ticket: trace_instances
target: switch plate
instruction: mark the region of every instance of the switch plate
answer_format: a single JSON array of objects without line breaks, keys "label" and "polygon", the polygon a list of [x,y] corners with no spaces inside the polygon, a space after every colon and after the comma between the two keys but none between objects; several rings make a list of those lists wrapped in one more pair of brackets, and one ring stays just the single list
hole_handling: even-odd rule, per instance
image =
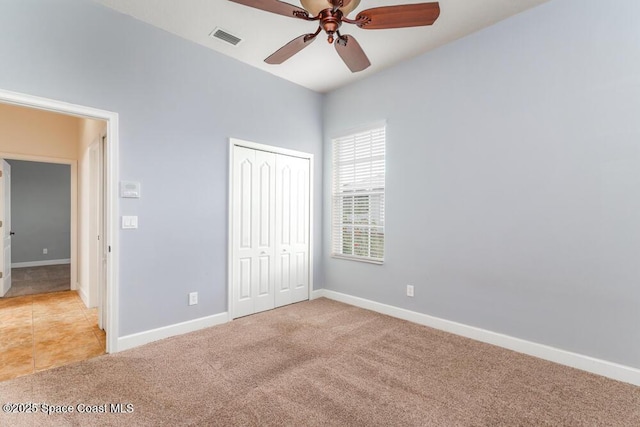
[{"label": "switch plate", "polygon": [[193,292],[189,293],[189,306],[198,304],[198,292]]},{"label": "switch plate", "polygon": [[41,253],[45,254],[48,254],[48,249],[47,248],[43,248],[43,252]]},{"label": "switch plate", "polygon": [[407,289],[406,290],[407,296],[412,297],[414,297],[414,286],[412,285],[407,285]]},{"label": "switch plate", "polygon": [[138,227],[138,216],[122,216],[122,229],[137,229]]}]

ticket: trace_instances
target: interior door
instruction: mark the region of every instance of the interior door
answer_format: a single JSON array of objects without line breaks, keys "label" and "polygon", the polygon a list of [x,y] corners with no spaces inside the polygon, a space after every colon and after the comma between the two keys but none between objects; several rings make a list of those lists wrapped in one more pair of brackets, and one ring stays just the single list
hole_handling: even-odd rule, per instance
[{"label": "interior door", "polygon": [[276,307],[309,299],[309,196],[310,192],[309,169],[309,160],[285,155],[278,155],[276,161],[276,277],[276,286],[275,303]]},{"label": "interior door", "polygon": [[235,318],[274,308],[274,268],[275,182],[275,154],[243,147],[234,146],[233,158],[232,213],[232,317]]},{"label": "interior door", "polygon": [[106,267],[105,234],[104,230],[105,224],[104,204],[105,186],[103,161],[104,157],[104,136],[100,136],[89,146],[89,234],[90,238],[89,253],[89,283],[90,305],[98,307],[98,325],[100,329],[104,329],[106,324],[105,318],[106,282],[105,277]]},{"label": "interior door", "polygon": [[11,288],[11,237],[13,233],[11,231],[11,166],[4,159],[0,159],[0,201],[2,201],[0,208],[0,236],[2,236],[2,243],[0,246],[0,296],[4,296]]},{"label": "interior door", "polygon": [[104,143],[103,136],[98,135],[88,148],[89,167],[88,186],[88,233],[89,239],[87,255],[88,269],[88,284],[89,306],[98,308],[98,327],[103,330],[106,324],[105,313],[105,303],[106,285],[105,274],[106,268],[105,264],[104,235],[105,218],[104,211],[104,192],[103,161],[104,157],[103,148]]},{"label": "interior door", "polygon": [[107,148],[106,134],[102,134],[101,139],[100,152],[101,154],[99,162],[100,170],[99,190],[100,194],[99,201],[100,201],[99,218],[100,229],[99,250],[100,262],[99,307],[98,325],[100,329],[107,331],[107,300],[106,296],[107,292],[107,260],[108,248],[106,234],[107,236],[107,226],[106,222],[107,214],[106,207],[107,205],[106,200],[107,188],[105,159],[107,159],[106,146]]}]

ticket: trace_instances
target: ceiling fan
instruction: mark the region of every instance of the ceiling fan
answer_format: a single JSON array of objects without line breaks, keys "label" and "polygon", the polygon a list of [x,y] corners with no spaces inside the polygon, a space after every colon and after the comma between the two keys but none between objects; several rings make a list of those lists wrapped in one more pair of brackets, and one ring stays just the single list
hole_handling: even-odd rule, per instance
[{"label": "ceiling fan", "polygon": [[302,35],[292,40],[264,60],[267,64],[280,64],[287,60],[314,41],[320,32],[324,30],[328,37],[328,42],[334,45],[337,52],[349,69],[353,72],[361,71],[372,65],[361,47],[353,36],[341,33],[339,29],[343,23],[353,24],[363,29],[386,29],[432,25],[440,14],[439,2],[435,2],[400,5],[372,8],[359,12],[353,20],[346,17],[359,5],[360,0],[300,0],[302,8],[277,0],[230,0],[230,1],[269,12],[309,21],[320,21],[316,32]]}]

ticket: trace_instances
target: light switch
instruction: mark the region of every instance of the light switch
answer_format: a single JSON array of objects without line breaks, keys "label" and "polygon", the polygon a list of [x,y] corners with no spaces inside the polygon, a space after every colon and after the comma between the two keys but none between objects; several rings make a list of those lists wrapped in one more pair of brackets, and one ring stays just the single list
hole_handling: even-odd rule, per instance
[{"label": "light switch", "polygon": [[138,216],[122,216],[122,229],[137,229],[138,227]]}]

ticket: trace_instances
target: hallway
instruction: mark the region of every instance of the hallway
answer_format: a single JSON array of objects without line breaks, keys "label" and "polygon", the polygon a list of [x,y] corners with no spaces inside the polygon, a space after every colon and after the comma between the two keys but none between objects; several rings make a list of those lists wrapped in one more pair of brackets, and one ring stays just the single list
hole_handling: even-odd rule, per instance
[{"label": "hallway", "polygon": [[12,287],[3,298],[31,295],[70,290],[70,264],[60,264],[58,265],[40,266],[34,267],[12,268]]},{"label": "hallway", "polygon": [[105,353],[106,333],[98,328],[98,316],[97,309],[87,309],[75,291],[65,291],[36,295],[0,299],[0,381],[2,381],[74,362],[88,359]]}]

